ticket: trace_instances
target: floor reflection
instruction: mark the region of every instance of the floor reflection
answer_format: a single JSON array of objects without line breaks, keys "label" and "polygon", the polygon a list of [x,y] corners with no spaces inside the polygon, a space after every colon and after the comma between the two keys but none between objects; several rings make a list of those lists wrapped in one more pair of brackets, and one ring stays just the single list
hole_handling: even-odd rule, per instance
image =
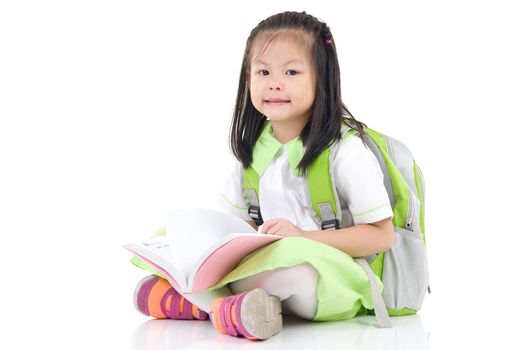
[{"label": "floor reflection", "polygon": [[428,349],[428,342],[419,315],[392,318],[393,328],[381,329],[374,326],[376,320],[370,316],[345,321],[316,323],[286,316],[284,318],[284,326],[281,333],[265,341],[255,341],[219,334],[208,321],[149,320],[139,325],[134,334],[134,350],[197,349],[219,350],[228,349],[252,349],[257,347],[261,349],[283,349],[289,346],[302,347],[303,350],[316,349],[378,349],[424,350]]}]

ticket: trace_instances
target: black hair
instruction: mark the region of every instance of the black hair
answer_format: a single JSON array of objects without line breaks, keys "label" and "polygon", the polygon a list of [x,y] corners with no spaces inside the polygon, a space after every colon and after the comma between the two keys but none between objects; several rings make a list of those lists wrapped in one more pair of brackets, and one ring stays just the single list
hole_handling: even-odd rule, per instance
[{"label": "black hair", "polygon": [[361,137],[364,141],[364,124],[356,120],[341,100],[340,72],[335,43],[334,39],[327,24],[305,12],[287,12],[276,14],[260,22],[251,32],[247,40],[240,74],[238,91],[230,131],[230,148],[234,155],[242,164],[244,168],[249,167],[253,159],[252,150],[266,120],[265,116],[256,109],[251,101],[247,78],[249,72],[256,39],[261,39],[264,34],[270,34],[268,45],[275,36],[285,34],[300,35],[306,37],[305,41],[300,40],[298,44],[307,46],[312,65],[315,71],[316,89],[311,117],[301,132],[300,138],[305,148],[305,152],[298,166],[304,176],[309,166],[323,150],[337,140],[341,140],[341,128],[343,123],[359,131]]}]

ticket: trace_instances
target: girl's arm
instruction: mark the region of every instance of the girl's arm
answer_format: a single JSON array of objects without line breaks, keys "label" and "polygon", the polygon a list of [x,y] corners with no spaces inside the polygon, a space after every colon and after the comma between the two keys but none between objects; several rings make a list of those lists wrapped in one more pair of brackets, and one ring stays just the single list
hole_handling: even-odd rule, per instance
[{"label": "girl's arm", "polygon": [[353,257],[361,257],[389,250],[394,243],[395,235],[391,218],[390,217],[374,223],[365,224],[361,224],[351,227],[344,228],[336,230],[328,230],[306,231],[301,229],[288,220],[283,218],[274,219],[264,222],[260,228],[262,234],[272,234],[285,237],[300,236],[321,242],[334,247],[344,252]]},{"label": "girl's arm", "polygon": [[367,256],[372,254],[386,251],[390,249],[394,243],[395,236],[391,217],[377,222],[368,224],[360,224],[355,226],[334,230],[304,231],[304,237],[312,239],[332,246],[348,254],[353,257],[358,257]]}]

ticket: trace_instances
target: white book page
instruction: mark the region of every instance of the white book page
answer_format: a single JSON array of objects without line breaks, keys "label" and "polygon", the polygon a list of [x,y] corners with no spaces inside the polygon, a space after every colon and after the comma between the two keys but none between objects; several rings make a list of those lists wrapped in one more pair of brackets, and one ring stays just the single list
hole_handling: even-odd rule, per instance
[{"label": "white book page", "polygon": [[156,252],[156,253],[172,263],[172,253],[168,239],[164,236],[160,236],[158,237],[154,237],[143,240],[141,244]]},{"label": "white book page", "polygon": [[141,242],[125,244],[123,247],[135,254],[140,256],[157,265],[165,271],[161,271],[175,289],[187,299],[204,311],[209,312],[211,304],[216,298],[228,296],[232,294],[227,286],[211,291],[204,291],[188,294],[185,292],[190,290],[186,285],[177,266],[170,261],[171,252],[169,248],[168,240],[166,236],[152,238]]},{"label": "white book page", "polygon": [[209,251],[211,247],[230,233],[256,233],[257,231],[246,222],[239,218],[230,214],[212,210],[195,208],[186,208],[171,211],[167,213],[166,234],[169,241],[171,253],[171,259],[181,272],[186,281],[189,281],[189,277],[200,259],[206,251]]},{"label": "white book page", "polygon": [[186,280],[178,266],[174,263],[172,251],[170,249],[170,244],[168,238],[164,236],[150,238],[137,243],[135,242],[124,245],[124,247],[140,257],[146,259],[147,261],[155,264],[154,268],[158,270],[169,278],[172,277],[181,290],[187,290],[188,288]]}]

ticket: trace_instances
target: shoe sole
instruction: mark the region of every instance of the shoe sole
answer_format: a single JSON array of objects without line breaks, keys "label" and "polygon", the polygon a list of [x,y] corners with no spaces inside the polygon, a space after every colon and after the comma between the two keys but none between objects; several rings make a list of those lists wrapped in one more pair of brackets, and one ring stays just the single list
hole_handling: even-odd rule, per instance
[{"label": "shoe sole", "polygon": [[241,318],[244,328],[251,334],[260,339],[267,339],[280,332],[282,325],[281,303],[279,298],[274,296],[269,296],[263,288],[256,288],[245,295],[241,305]]}]

